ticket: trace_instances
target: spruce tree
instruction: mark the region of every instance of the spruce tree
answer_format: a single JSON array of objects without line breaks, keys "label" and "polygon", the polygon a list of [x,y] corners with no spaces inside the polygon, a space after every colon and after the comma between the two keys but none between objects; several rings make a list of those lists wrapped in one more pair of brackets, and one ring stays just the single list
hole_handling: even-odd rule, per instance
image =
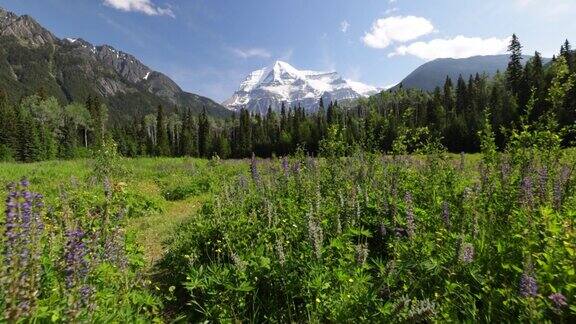
[{"label": "spruce tree", "polygon": [[156,125],[157,133],[157,137],[156,156],[170,156],[170,145],[169,143],[167,129],[165,121],[163,108],[162,105],[159,105],[157,111],[157,127]]},{"label": "spruce tree", "polygon": [[512,91],[512,93],[518,97],[521,95],[522,89],[523,72],[522,55],[522,47],[516,34],[513,34],[511,41],[509,45],[508,50],[510,54],[510,59],[508,64],[507,73],[507,81],[508,89]]}]

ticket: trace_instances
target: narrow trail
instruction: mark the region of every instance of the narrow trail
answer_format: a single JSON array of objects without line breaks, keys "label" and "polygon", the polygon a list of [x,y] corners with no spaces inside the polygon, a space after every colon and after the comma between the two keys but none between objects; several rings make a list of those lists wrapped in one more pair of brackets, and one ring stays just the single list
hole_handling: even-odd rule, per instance
[{"label": "narrow trail", "polygon": [[[128,222],[127,229],[135,232],[136,238],[143,250],[147,268],[150,269],[163,257],[166,250],[165,243],[176,230],[179,225],[189,219],[194,218],[207,196],[195,196],[179,201],[166,201],[162,212],[153,214],[146,216],[132,219]],[[156,185],[152,183],[148,183],[142,189],[147,194],[160,197],[160,192]]]}]

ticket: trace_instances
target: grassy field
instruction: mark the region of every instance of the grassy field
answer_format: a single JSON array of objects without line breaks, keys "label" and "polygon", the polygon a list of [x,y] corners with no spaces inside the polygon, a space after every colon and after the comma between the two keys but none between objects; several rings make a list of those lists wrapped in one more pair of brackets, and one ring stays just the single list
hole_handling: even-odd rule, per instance
[{"label": "grassy field", "polygon": [[[10,318],[30,318],[40,321],[136,322],[193,321],[314,322],[359,320],[369,322],[468,321],[570,321],[576,318],[576,230],[576,189],[573,171],[576,150],[565,150],[552,157],[539,149],[499,154],[491,160],[481,155],[435,154],[424,156],[385,156],[360,153],[348,158],[313,159],[306,157],[260,160],[214,160],[158,158],[116,159],[106,165],[106,176],[102,178],[96,161],[88,160],[43,162],[32,164],[0,163],[0,183],[8,183],[25,178],[30,181],[6,190],[24,207],[28,189],[44,194],[38,212],[42,226],[26,223],[26,211],[18,210],[20,235],[31,226],[38,237],[13,243],[6,239],[2,249],[20,251],[17,255],[38,254],[39,268],[19,257],[10,259],[2,273],[7,288],[0,306]],[[38,273],[37,278],[23,285],[19,268]],[[13,303],[14,297],[28,302],[29,309]],[[33,296],[18,287],[37,287]]]}]

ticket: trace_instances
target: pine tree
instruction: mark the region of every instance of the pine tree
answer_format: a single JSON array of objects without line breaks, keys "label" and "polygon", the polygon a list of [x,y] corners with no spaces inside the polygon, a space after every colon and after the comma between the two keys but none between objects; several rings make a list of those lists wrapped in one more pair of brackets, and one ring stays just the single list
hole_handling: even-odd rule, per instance
[{"label": "pine tree", "polygon": [[512,39],[508,48],[510,55],[510,59],[508,64],[507,73],[507,81],[508,89],[512,91],[513,94],[517,96],[518,99],[522,92],[523,78],[522,47],[516,34],[513,34]]},{"label": "pine tree", "polygon": [[16,113],[13,106],[9,104],[7,96],[4,92],[0,90],[0,160],[9,160],[16,157],[16,155],[18,148],[18,127]]},{"label": "pine tree", "polygon": [[198,127],[198,149],[200,157],[208,157],[210,145],[209,146],[210,134],[210,127],[207,115],[206,108],[204,107],[202,112],[199,118]]},{"label": "pine tree", "polygon": [[156,120],[157,124],[156,128],[158,133],[157,132],[157,137],[156,156],[170,156],[170,146],[168,138],[167,127],[166,123],[164,119],[164,113],[162,105],[159,105],[157,111],[157,118]]}]

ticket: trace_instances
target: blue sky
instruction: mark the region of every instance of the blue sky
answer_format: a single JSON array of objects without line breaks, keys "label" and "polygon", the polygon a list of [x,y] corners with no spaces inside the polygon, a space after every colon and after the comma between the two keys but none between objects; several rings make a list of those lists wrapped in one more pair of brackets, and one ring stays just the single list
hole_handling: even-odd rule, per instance
[{"label": "blue sky", "polygon": [[336,70],[346,78],[377,86],[387,86],[399,81],[419,65],[437,57],[462,57],[478,54],[503,53],[508,37],[514,32],[518,34],[527,54],[539,49],[546,57],[554,54],[566,38],[576,40],[576,0],[353,0],[75,0],[0,0],[0,6],[20,14],[29,14],[60,37],[80,37],[97,45],[106,43],[136,56],[149,66],[168,75],[181,85],[183,89],[223,101],[233,93],[248,73],[278,60],[287,61],[299,69]]}]

